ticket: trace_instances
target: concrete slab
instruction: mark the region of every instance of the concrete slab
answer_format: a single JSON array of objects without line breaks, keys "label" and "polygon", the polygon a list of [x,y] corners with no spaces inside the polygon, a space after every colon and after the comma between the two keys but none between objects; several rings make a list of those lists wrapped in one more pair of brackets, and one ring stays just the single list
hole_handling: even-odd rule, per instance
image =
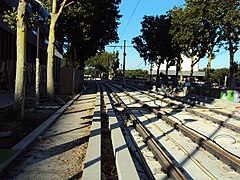
[{"label": "concrete slab", "polygon": [[113,151],[115,156],[116,168],[117,166],[118,179],[122,180],[129,179],[140,179],[137,172],[127,145],[123,135],[119,124],[111,104],[106,92],[104,92],[104,96],[106,105],[107,112],[109,119],[109,127],[111,132],[111,136],[113,148]]},{"label": "concrete slab", "polygon": [[95,111],[93,117],[91,129],[90,136],[87,153],[86,158],[84,165],[84,169],[82,179],[85,180],[100,180],[101,178],[101,111],[100,107],[101,103],[100,98],[100,92],[98,92],[97,95],[95,107]]}]

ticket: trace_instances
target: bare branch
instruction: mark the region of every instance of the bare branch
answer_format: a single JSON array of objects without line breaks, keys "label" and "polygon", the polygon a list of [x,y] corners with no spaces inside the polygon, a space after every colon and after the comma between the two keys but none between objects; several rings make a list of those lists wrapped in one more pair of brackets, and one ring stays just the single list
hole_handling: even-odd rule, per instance
[{"label": "bare branch", "polygon": [[65,8],[70,5],[74,3],[74,1],[71,2],[66,5],[65,4]]},{"label": "bare branch", "polygon": [[[74,1],[70,2],[67,4],[65,3],[68,1],[66,0],[65,0],[61,3],[60,8],[58,12],[58,16],[62,13],[63,9],[64,8],[74,3]],[[65,5],[65,4],[66,4],[66,5]]]},{"label": "bare branch", "polygon": [[35,0],[37,3],[43,7],[45,5],[39,0]]},{"label": "bare branch", "polygon": [[57,0],[53,0],[52,5],[52,13],[54,13],[55,14],[57,10]]},{"label": "bare branch", "polygon": [[59,16],[62,12],[65,5],[67,1],[68,0],[65,0],[61,3],[60,8],[57,14]]}]

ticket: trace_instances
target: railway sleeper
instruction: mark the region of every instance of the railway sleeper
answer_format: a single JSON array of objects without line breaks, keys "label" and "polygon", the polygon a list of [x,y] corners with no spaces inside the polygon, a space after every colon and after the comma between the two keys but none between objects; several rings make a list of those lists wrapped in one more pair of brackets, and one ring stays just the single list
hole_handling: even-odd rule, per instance
[{"label": "railway sleeper", "polygon": [[[171,119],[167,116],[158,111],[158,110],[150,108],[150,106],[139,100],[139,103],[143,106],[148,106],[150,111],[155,113],[158,117],[164,120],[172,126],[177,130],[181,131],[183,134],[187,136],[199,145],[208,151],[221,160],[228,165],[237,172],[239,173],[240,171],[240,160],[234,156],[226,152],[212,143],[207,140],[204,139],[195,133],[189,130],[183,126]],[[134,97],[128,93],[125,94],[127,94],[134,99],[138,99],[135,97]]]},{"label": "railway sleeper", "polygon": [[[115,113],[115,110],[112,105],[105,89],[104,88],[103,94],[106,110],[106,116],[108,120],[109,134],[111,138],[111,142],[113,154],[114,156],[113,158],[115,162],[117,173],[118,180],[119,179],[140,179],[137,172],[136,168],[134,164],[123,134],[121,128],[121,123],[119,123]],[[124,109],[123,111],[119,111],[120,113],[124,113]],[[114,104],[118,104],[118,108],[119,106],[118,102]]]}]

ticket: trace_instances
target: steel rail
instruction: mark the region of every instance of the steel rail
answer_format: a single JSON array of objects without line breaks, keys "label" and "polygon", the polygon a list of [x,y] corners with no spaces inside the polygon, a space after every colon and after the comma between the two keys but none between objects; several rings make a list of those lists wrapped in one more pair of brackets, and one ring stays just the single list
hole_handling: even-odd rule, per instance
[{"label": "steel rail", "polygon": [[163,134],[164,134],[164,136],[168,137],[168,139],[180,149],[181,149],[181,151],[199,167],[204,173],[212,179],[218,179],[210,172],[193,157],[189,154],[187,150],[178,143],[170,136],[164,132],[165,131],[161,129],[155,122],[150,119],[144,114],[142,112],[142,115],[146,117],[153,125],[155,128]]},{"label": "steel rail", "polygon": [[[228,113],[228,112],[221,111],[216,109],[210,109],[208,110],[214,112],[218,114],[222,114],[222,115],[230,118],[239,119],[240,117],[236,115]],[[186,98],[191,99],[196,101],[200,101],[196,98],[194,98],[190,96],[189,98],[189,96]],[[201,105],[195,102],[195,105],[198,107],[202,107],[207,108],[203,105]],[[176,97],[172,97],[177,99],[179,98]],[[189,100],[186,100],[186,104],[188,101]]]},{"label": "steel rail", "polygon": [[170,178],[175,179],[187,179],[186,177],[178,167],[176,167],[172,161],[166,154],[159,146],[151,136],[145,129],[141,124],[139,121],[127,107],[114,91],[112,93],[115,97],[119,99],[119,103],[124,107],[124,109],[129,116],[129,118],[133,123],[136,129],[152,151],[156,158],[163,168],[164,171],[168,174]]},{"label": "steel rail", "polygon": [[[193,109],[187,108],[189,107],[184,107],[178,106],[179,108],[183,108],[188,112],[196,115],[207,119],[219,125],[235,131],[236,132],[240,133],[240,127],[236,125],[226,122],[223,121],[213,117],[205,114],[201,112],[196,111]],[[229,114],[231,113],[222,112],[218,110],[214,109],[211,109],[205,106],[204,106],[194,103],[194,106],[205,109],[209,109],[208,110],[213,112],[217,114],[221,114],[227,117],[232,118],[237,118],[237,116],[233,115]],[[126,86],[128,87],[138,91],[142,93],[143,94],[147,95],[157,100],[159,100],[165,103],[169,103],[170,101],[164,99],[143,91],[131,86]],[[188,104],[192,105],[193,102],[189,102],[189,101],[174,97],[168,96],[170,98],[174,100],[175,100]]]},{"label": "steel rail", "polygon": [[[130,138],[131,142],[134,146],[135,148],[134,152],[131,153],[135,154],[133,153],[138,153],[135,156],[141,165],[147,175],[148,178],[152,180],[154,180],[155,179],[150,169],[147,164],[146,160],[144,159],[143,154],[142,154],[140,149],[138,148],[137,144],[134,140],[134,138],[129,129],[126,127],[121,126],[122,131],[124,131]],[[123,103],[119,97],[118,96],[114,96],[112,91],[105,85],[107,93],[108,96],[110,101],[113,106],[116,106],[113,104],[117,104],[115,102],[118,104]],[[122,116],[119,116],[119,117],[122,122],[126,119],[121,111],[118,111],[114,113],[118,113]],[[123,128],[125,129],[122,129]]]},{"label": "steel rail", "polygon": [[[173,128],[182,132],[182,133],[188,137],[193,141],[217,157],[225,163],[232,167],[236,172],[240,173],[240,159],[227,152],[213,144],[213,143],[208,140],[210,139],[205,139],[186,127],[178,123],[166,115],[162,113],[157,109],[153,108],[146,104],[142,101],[128,93],[123,91],[123,92],[129,96],[144,107],[148,108],[150,110],[148,111],[154,112],[156,116],[162,119],[173,127],[175,127]],[[117,88],[122,90],[121,88],[117,87]]]}]

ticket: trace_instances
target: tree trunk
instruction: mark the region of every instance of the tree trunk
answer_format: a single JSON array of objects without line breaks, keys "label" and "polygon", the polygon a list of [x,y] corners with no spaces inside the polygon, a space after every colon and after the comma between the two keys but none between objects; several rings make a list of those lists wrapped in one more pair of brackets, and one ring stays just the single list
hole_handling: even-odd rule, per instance
[{"label": "tree trunk", "polygon": [[191,57],[191,64],[190,77],[190,82],[194,81],[193,80],[193,73],[194,61],[194,57]]},{"label": "tree trunk", "polygon": [[176,80],[178,80],[178,76],[180,67],[180,62],[178,58],[176,65]]},{"label": "tree trunk", "polygon": [[77,48],[75,44],[73,47],[73,56],[72,67],[76,68],[77,56]]},{"label": "tree trunk", "polygon": [[152,76],[153,66],[153,62],[151,60],[150,68],[150,72],[149,81],[152,82]]},{"label": "tree trunk", "polygon": [[168,76],[169,63],[167,60],[166,67],[166,76]]},{"label": "tree trunk", "polygon": [[79,79],[80,86],[80,90],[83,89],[84,77],[84,68],[85,64],[84,60],[81,59],[80,62],[80,69],[79,67],[80,73],[80,81]]},{"label": "tree trunk", "polygon": [[208,57],[207,71],[207,79],[211,78],[210,77],[211,66],[212,54],[210,53]]},{"label": "tree trunk", "polygon": [[160,64],[157,64],[158,68],[157,66],[157,76],[156,83],[156,87],[159,87],[160,73]]},{"label": "tree trunk", "polygon": [[166,63],[167,61],[166,66],[166,72],[165,73],[166,77],[164,81],[167,81],[164,83],[168,84],[168,76],[169,62],[167,60]]},{"label": "tree trunk", "polygon": [[180,61],[178,62],[180,62],[179,66],[180,74],[180,80],[178,80],[182,83],[183,82],[182,69],[182,63],[183,61],[180,55],[179,59],[180,57]]},{"label": "tree trunk", "polygon": [[234,67],[234,54],[233,43],[231,40],[229,43],[230,58],[230,75],[229,73],[230,77],[230,82],[229,87],[230,89],[234,89],[235,87],[235,78],[233,77]]},{"label": "tree trunk", "polygon": [[25,14],[26,10],[27,2],[26,0],[23,0],[19,1],[19,2],[17,18],[17,41],[16,39],[17,47],[17,52],[16,71],[15,87],[14,102],[14,113],[16,118],[18,119],[22,119],[24,115],[24,111],[25,91],[25,72],[26,52],[26,29]]},{"label": "tree trunk", "polygon": [[54,93],[54,80],[53,71],[54,57],[54,53],[55,45],[54,47],[55,39],[55,28],[56,22],[58,17],[57,14],[52,13],[51,16],[51,20],[49,32],[49,39],[47,51],[48,55],[47,66],[47,96],[51,99],[53,99],[55,94]]},{"label": "tree trunk", "polygon": [[234,54],[233,50],[234,52],[233,47],[232,41],[230,41],[229,44],[230,59],[230,78],[234,77],[233,76],[234,64]]}]

